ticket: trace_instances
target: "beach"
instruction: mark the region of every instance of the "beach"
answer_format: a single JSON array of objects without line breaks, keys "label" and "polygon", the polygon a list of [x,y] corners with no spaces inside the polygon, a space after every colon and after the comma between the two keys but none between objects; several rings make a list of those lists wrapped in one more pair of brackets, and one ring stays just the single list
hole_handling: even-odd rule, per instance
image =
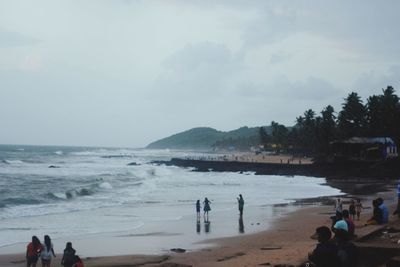
[{"label": "beach", "polygon": [[[202,241],[209,245],[202,249],[190,250],[180,253],[170,251],[156,255],[138,255],[133,252],[129,255],[122,255],[106,257],[90,257],[84,259],[85,266],[108,266],[112,267],[123,266],[197,266],[201,267],[212,266],[297,266],[306,260],[308,253],[316,246],[316,241],[309,237],[315,232],[315,228],[322,225],[330,226],[329,216],[333,214],[333,206],[321,204],[316,198],[299,202],[295,210],[275,220],[267,231],[261,231],[253,234]],[[392,186],[388,186],[389,191],[357,196],[363,200],[364,210],[359,221],[355,221],[356,227],[356,234],[363,235],[383,226],[364,226],[365,221],[371,216],[372,209],[370,204],[371,200],[377,197],[383,197],[391,212],[397,200]],[[24,255],[20,252],[19,254],[0,255],[0,266],[9,267],[20,267],[25,266]],[[87,246],[98,247],[97,238],[87,240]],[[60,266],[60,253],[53,262],[52,266]],[[344,208],[348,206],[348,202],[351,196],[343,197],[345,203]],[[390,216],[391,221],[398,221],[396,217]],[[324,203],[328,203],[331,198],[327,198]]]}]

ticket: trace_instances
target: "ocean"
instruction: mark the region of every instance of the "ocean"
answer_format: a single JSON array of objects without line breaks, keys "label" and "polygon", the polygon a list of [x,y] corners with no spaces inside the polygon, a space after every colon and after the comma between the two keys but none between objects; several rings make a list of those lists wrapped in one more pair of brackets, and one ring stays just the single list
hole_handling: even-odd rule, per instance
[{"label": "ocean", "polygon": [[[151,164],[155,160],[168,160],[173,157],[196,157],[204,155],[196,152],[118,148],[69,147],[12,145],[0,145],[0,254],[16,252],[24,248],[34,234],[41,238],[46,234],[50,235],[60,251],[65,241],[72,241],[81,253],[87,256],[130,254],[150,254],[159,253],[175,246],[195,249],[203,247],[202,241],[209,239],[251,233],[267,229],[272,221],[295,209],[291,204],[298,199],[341,194],[339,190],[326,185],[325,179],[301,176],[288,177],[284,176],[254,175],[254,173],[196,172],[189,168],[184,168]],[[196,221],[195,204],[197,199],[203,201],[206,196],[211,201],[210,222]],[[237,198],[241,193],[246,201],[242,225],[238,224]],[[118,247],[97,246],[93,243],[105,241]]]}]

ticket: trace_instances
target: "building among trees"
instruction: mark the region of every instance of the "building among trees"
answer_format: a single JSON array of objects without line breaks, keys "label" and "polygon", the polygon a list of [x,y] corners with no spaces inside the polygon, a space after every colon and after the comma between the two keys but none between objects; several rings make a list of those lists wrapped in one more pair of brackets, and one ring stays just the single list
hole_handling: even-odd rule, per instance
[{"label": "building among trees", "polygon": [[335,159],[350,160],[380,160],[398,157],[398,152],[397,147],[395,143],[392,138],[386,137],[376,137],[372,138],[366,137],[354,137],[344,140],[337,140],[330,143],[333,154]]}]

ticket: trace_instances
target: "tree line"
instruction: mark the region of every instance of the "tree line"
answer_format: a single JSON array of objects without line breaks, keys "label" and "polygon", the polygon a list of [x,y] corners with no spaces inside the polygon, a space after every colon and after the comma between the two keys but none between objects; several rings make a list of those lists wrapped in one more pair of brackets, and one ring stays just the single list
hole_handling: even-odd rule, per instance
[{"label": "tree line", "polygon": [[304,113],[296,118],[296,124],[289,128],[272,120],[269,133],[264,127],[260,127],[259,132],[260,143],[265,149],[279,152],[284,151],[296,154],[311,155],[325,155],[330,153],[330,142],[340,139],[347,139],[353,137],[391,137],[398,145],[400,140],[400,101],[392,86],[387,86],[387,88],[382,90],[382,94],[377,95],[373,95],[367,98],[365,104],[356,92],[352,92],[345,98],[340,111],[337,113],[331,105],[326,106],[318,115],[311,109],[306,110]]}]

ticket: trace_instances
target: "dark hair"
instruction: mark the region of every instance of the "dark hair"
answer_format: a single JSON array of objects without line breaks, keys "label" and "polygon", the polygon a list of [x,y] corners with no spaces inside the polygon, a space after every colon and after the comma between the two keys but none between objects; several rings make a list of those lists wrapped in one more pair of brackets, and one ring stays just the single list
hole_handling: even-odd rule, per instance
[{"label": "dark hair", "polygon": [[382,203],[383,205],[384,200],[383,202],[383,199],[380,197],[376,199],[377,204],[379,207]]},{"label": "dark hair", "polygon": [[44,238],[44,242],[46,246],[48,252],[49,250],[50,252],[51,246],[51,240],[49,236],[47,235],[45,235]]},{"label": "dark hair", "polygon": [[66,250],[72,250],[73,248],[72,247],[72,243],[71,242],[67,242],[66,245],[65,251]]},{"label": "dark hair", "polygon": [[32,244],[35,250],[39,248],[41,245],[41,243],[38,237],[36,236],[32,236]]},{"label": "dark hair", "polygon": [[332,236],[331,231],[327,226],[321,226],[317,228],[316,227],[316,232],[318,235],[318,240],[321,241],[328,241],[331,237]]}]

